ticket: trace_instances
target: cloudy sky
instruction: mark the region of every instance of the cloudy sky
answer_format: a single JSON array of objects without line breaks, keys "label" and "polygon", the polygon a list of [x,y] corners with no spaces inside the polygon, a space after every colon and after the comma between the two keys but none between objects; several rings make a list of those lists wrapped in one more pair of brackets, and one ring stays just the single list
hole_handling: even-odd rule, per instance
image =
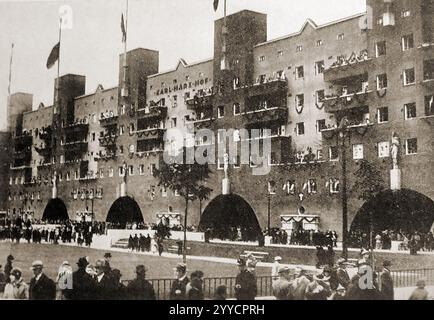
[{"label": "cloudy sky", "polygon": [[[69,5],[73,12],[73,29],[63,31],[61,53],[61,74],[72,73],[81,74],[87,77],[86,92],[93,92],[100,82],[105,88],[116,86],[118,67],[118,55],[124,50],[121,41],[120,20],[121,12],[125,12],[126,0],[66,0],[62,1],[0,0],[0,29],[2,33],[0,40],[0,114],[6,115],[8,79],[11,44],[15,44],[12,77],[12,92],[26,92],[34,94],[34,108],[41,102],[51,106],[53,98],[53,82],[56,75],[56,66],[49,70],[46,69],[46,61],[49,53],[58,40],[58,24],[59,8],[64,5]],[[212,8],[212,0],[129,0],[128,41],[128,49],[143,47],[160,51],[160,71],[174,68],[180,57],[184,58],[188,63],[212,57],[214,20],[223,16],[222,4],[216,13]],[[276,38],[299,30],[306,19],[310,18],[320,24],[365,11],[365,0],[227,0],[229,14],[244,9],[259,11],[268,15],[268,39]],[[0,116],[0,129],[4,129],[6,125],[5,116]]]}]

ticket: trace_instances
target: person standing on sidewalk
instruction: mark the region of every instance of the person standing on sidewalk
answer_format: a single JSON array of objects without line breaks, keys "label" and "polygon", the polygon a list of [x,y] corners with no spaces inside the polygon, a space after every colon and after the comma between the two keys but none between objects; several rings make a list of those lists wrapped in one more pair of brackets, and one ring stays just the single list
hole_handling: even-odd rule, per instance
[{"label": "person standing on sidewalk", "polygon": [[246,261],[243,259],[238,259],[237,263],[239,267],[240,273],[236,276],[235,295],[236,300],[255,300],[257,293],[257,286],[256,279],[255,275],[251,272],[247,270]]},{"label": "person standing on sidewalk", "polygon": [[273,291],[273,295],[275,296],[277,300],[288,300],[288,296],[290,291],[290,287],[291,285],[289,281],[288,280],[290,269],[287,267],[283,266],[282,265],[278,271],[279,278],[277,280],[273,281],[272,287]]},{"label": "person standing on sidewalk", "polygon": [[274,259],[274,264],[273,262],[271,273],[272,279],[273,281],[279,279],[279,270],[281,267],[281,262],[282,258],[280,256],[276,256]]}]

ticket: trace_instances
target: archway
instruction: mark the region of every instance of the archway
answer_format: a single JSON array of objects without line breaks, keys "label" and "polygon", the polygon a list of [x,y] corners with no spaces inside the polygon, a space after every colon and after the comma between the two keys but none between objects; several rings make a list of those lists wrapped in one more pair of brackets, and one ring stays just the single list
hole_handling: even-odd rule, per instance
[{"label": "archway", "polygon": [[117,227],[122,229],[126,228],[127,223],[143,223],[144,221],[140,208],[136,201],[132,197],[126,196],[117,199],[110,208],[107,216],[106,221],[113,224]]},{"label": "archway", "polygon": [[261,235],[261,229],[255,213],[251,206],[241,197],[234,194],[228,195],[220,195],[211,201],[205,209],[202,215],[199,228],[202,230],[212,229],[211,237],[224,240],[234,240],[241,237],[242,240],[247,241],[255,241],[259,239],[259,235]]},{"label": "archway", "polygon": [[387,230],[409,232],[411,233],[417,231],[422,233],[426,233],[430,231],[434,222],[434,201],[419,192],[407,189],[396,191],[388,190],[380,193],[375,197],[364,204],[357,214],[351,225],[351,232],[361,231],[369,235],[370,229],[371,213],[373,220],[373,229],[375,233],[381,232]]},{"label": "archway", "polygon": [[67,209],[65,204],[61,199],[57,198],[53,199],[50,199],[45,208],[42,218],[43,221],[52,222],[63,222],[69,220],[69,215],[68,217]]}]

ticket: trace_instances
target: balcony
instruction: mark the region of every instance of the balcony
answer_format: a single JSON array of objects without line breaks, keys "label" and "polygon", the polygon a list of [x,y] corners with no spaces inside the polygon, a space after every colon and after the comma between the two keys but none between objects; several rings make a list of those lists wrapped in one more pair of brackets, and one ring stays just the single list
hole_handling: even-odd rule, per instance
[{"label": "balcony", "polygon": [[249,111],[243,113],[243,116],[246,120],[246,125],[249,126],[254,125],[258,123],[271,122],[286,122],[288,118],[288,109],[285,107],[272,107],[270,108],[266,108]]},{"label": "balcony", "polygon": [[185,101],[187,105],[187,109],[192,110],[196,110],[194,109],[199,108],[212,107],[213,101],[213,97],[214,95],[212,91],[208,91],[208,92],[200,94],[196,94],[193,98],[189,98],[185,100]]},{"label": "balcony", "polygon": [[51,139],[52,133],[52,131],[51,126],[47,126],[49,127],[43,128],[38,132],[39,134],[39,138],[46,141]]},{"label": "balcony", "polygon": [[107,134],[105,135],[100,137],[99,140],[100,146],[105,147],[116,145],[117,135],[118,134]]},{"label": "balcony", "polygon": [[329,68],[324,71],[324,81],[327,82],[336,83],[350,81],[351,79],[364,77],[368,73],[372,66],[372,59],[368,55],[367,51],[362,51],[358,56],[354,53],[347,59],[340,58]]},{"label": "balcony", "polygon": [[16,149],[20,149],[31,146],[33,142],[33,138],[31,134],[25,134],[17,136],[16,136],[13,138],[15,147]]},{"label": "balcony", "polygon": [[286,79],[281,77],[276,77],[268,80],[260,81],[252,85],[247,86],[243,86],[235,90],[239,90],[243,89],[245,93],[246,97],[254,97],[268,95],[273,95],[279,92],[284,92],[288,90],[288,85]]},{"label": "balcony", "polygon": [[101,114],[99,119],[100,123],[101,126],[104,127],[115,125],[117,125],[118,120],[118,116],[112,113],[108,114]]},{"label": "balcony", "polygon": [[73,153],[77,153],[81,152],[82,153],[88,150],[88,142],[86,141],[74,141],[72,142],[68,142],[63,144],[65,151],[70,154]]},{"label": "balcony", "polygon": [[149,129],[145,129],[139,130],[135,132],[138,138],[138,140],[162,140],[166,129],[158,128],[147,128]]},{"label": "balcony", "polygon": [[349,110],[351,109],[365,107],[371,104],[375,98],[375,93],[372,91],[365,91],[367,92],[362,92],[331,97],[324,99],[322,103],[326,113],[335,113]]},{"label": "balcony", "polygon": [[137,115],[139,119],[148,118],[156,118],[163,119],[166,117],[167,113],[167,107],[163,106],[154,106],[150,107],[146,107],[142,109],[138,109],[137,111]]},{"label": "balcony", "polygon": [[36,146],[34,147],[36,152],[42,156],[46,157],[51,155],[51,153],[52,149],[50,144],[43,144],[43,143],[38,146]]}]

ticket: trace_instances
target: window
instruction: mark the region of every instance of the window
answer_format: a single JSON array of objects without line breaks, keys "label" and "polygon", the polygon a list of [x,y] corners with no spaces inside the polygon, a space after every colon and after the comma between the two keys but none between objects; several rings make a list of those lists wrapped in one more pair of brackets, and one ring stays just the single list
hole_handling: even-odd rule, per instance
[{"label": "window", "polygon": [[276,193],[276,182],[274,181],[269,181],[268,184],[268,193],[271,195],[275,195]]},{"label": "window", "polygon": [[381,158],[385,158],[390,156],[390,143],[389,141],[385,141],[383,142],[379,142],[378,145],[378,157]]},{"label": "window", "polygon": [[241,164],[241,160],[239,155],[238,155],[234,157],[233,160],[233,167],[236,168],[240,168]]},{"label": "window", "polygon": [[416,104],[414,103],[409,103],[404,105],[405,120],[408,120],[416,118],[417,114],[416,113]]},{"label": "window", "polygon": [[233,141],[235,142],[239,142],[241,140],[240,131],[241,130],[234,130],[233,135]]},{"label": "window", "polygon": [[389,121],[388,107],[381,107],[383,108],[378,108],[377,112],[378,122],[379,123],[385,123]]},{"label": "window", "polygon": [[144,175],[145,173],[145,168],[144,164],[140,164],[142,165],[139,165],[139,175]]},{"label": "window", "polygon": [[296,106],[299,107],[303,107],[304,105],[304,94],[299,94],[297,95],[296,96]]},{"label": "window", "polygon": [[428,116],[433,116],[434,114],[434,95],[429,95],[431,96],[425,96],[425,115]]},{"label": "window", "polygon": [[179,197],[180,196],[179,191],[180,190],[176,189],[174,191],[174,195],[175,197]]},{"label": "window", "polygon": [[177,119],[178,118],[174,117],[172,118],[171,119],[171,128],[176,128],[177,126]]},{"label": "window", "polygon": [[323,45],[323,40],[317,40],[316,45],[318,47]]},{"label": "window", "polygon": [[413,48],[414,46],[414,41],[412,33],[411,35],[407,35],[402,37],[402,51],[407,51]]},{"label": "window", "polygon": [[304,68],[303,66],[299,66],[297,67],[296,68],[296,79],[300,79],[304,78]]},{"label": "window", "polygon": [[409,68],[411,69],[405,69],[403,73],[403,79],[404,85],[410,85],[415,84],[415,72],[414,68]]},{"label": "window", "polygon": [[282,79],[284,80],[286,79],[285,74],[283,70],[280,70],[276,72],[276,77],[277,75],[278,79]]},{"label": "window", "polygon": [[75,170],[74,173],[74,179],[77,180],[79,179],[79,174],[78,170]]},{"label": "window", "polygon": [[161,188],[161,196],[163,197],[167,197],[167,188],[163,186]]},{"label": "window", "polygon": [[125,175],[125,171],[123,166],[119,166],[118,169],[118,173],[120,177],[123,177]]},{"label": "window", "polygon": [[317,192],[317,184],[315,179],[308,179],[307,186],[307,190],[309,194],[316,194]]},{"label": "window", "polygon": [[321,160],[319,161],[323,160],[323,153],[322,149],[318,149],[317,152],[317,160]]},{"label": "window", "polygon": [[262,62],[266,60],[266,56],[264,55],[263,55],[259,57],[259,61]]},{"label": "window", "polygon": [[377,25],[382,26],[383,26],[383,16],[382,16],[378,18],[377,17],[376,23]]},{"label": "window", "polygon": [[326,123],[325,119],[320,119],[322,120],[317,120],[316,123],[317,132],[320,133],[321,133],[321,131],[326,129]]},{"label": "window", "polygon": [[325,68],[324,61],[317,61],[319,62],[315,62],[315,73],[316,75],[323,74]]},{"label": "window", "polygon": [[409,155],[417,154],[418,153],[418,149],[417,138],[410,138],[412,139],[407,139],[405,144],[406,150],[406,154]]},{"label": "window", "polygon": [[129,165],[128,172],[129,175],[132,176],[134,175],[134,166],[133,165]]},{"label": "window", "polygon": [[91,133],[91,141],[95,141],[96,139],[96,134],[95,133]]},{"label": "window", "polygon": [[119,135],[123,135],[125,130],[124,124],[123,126],[122,124],[119,128]]},{"label": "window", "polygon": [[70,172],[67,172],[66,175],[66,180],[69,181],[70,181]]},{"label": "window", "polygon": [[126,108],[125,104],[124,106],[123,104],[121,107],[121,115],[125,114]]},{"label": "window", "polygon": [[329,182],[329,189],[330,193],[335,194],[339,193],[340,189],[340,183],[339,179],[333,178],[331,178]]},{"label": "window", "polygon": [[238,103],[234,103],[233,108],[233,114],[235,115],[239,115],[241,112],[240,108],[240,104]]},{"label": "window", "polygon": [[173,79],[173,84],[177,84],[177,79]]},{"label": "window", "polygon": [[376,57],[380,57],[381,56],[386,55],[386,41],[380,41],[382,42],[377,42],[375,46],[376,56]]},{"label": "window", "polygon": [[121,144],[121,146],[119,146],[119,153],[122,155],[124,152],[124,148]]},{"label": "window", "polygon": [[100,178],[104,178],[104,171],[105,170],[101,169],[99,171],[99,176]]},{"label": "window", "polygon": [[338,40],[344,40],[345,36],[344,33],[340,33],[342,34],[338,34],[337,39]]},{"label": "window", "polygon": [[135,124],[133,123],[131,123],[129,127],[129,133],[132,134],[135,132]]},{"label": "window", "polygon": [[299,52],[303,51],[303,46],[302,45],[298,45],[296,48],[296,52]]},{"label": "window", "polygon": [[109,177],[113,177],[114,175],[114,169],[111,167],[109,167],[108,172]]},{"label": "window", "polygon": [[411,11],[409,10],[405,10],[401,12],[401,17],[403,18],[410,17],[411,15]]},{"label": "window", "polygon": [[225,114],[225,110],[224,106],[219,106],[218,109],[218,118],[223,118]]},{"label": "window", "polygon": [[264,74],[260,75],[259,76],[257,82],[262,84],[263,83],[264,83],[266,79],[266,75]]},{"label": "window", "polygon": [[317,90],[315,94],[316,96],[316,102],[319,103],[323,102],[325,98],[325,91],[323,90],[318,90],[318,92]]},{"label": "window", "polygon": [[382,74],[377,76],[377,90],[379,90],[386,89],[388,85],[387,76],[386,74]]},{"label": "window", "polygon": [[283,56],[284,52],[284,51],[281,50],[277,52],[277,56],[279,57]]},{"label": "window", "polygon": [[339,158],[339,154],[338,147],[336,146],[332,146],[330,147],[329,148],[329,160],[332,161],[337,161]]},{"label": "window", "polygon": [[354,144],[353,147],[353,159],[356,160],[362,160],[364,157],[364,149],[363,144]]},{"label": "window", "polygon": [[154,163],[153,162],[150,166],[150,174],[153,175],[156,169],[156,164]]},{"label": "window", "polygon": [[217,169],[219,170],[223,170],[224,168],[224,159],[221,157],[220,156],[217,160]]},{"label": "window", "polygon": [[240,86],[240,79],[241,78],[237,77],[233,79],[233,88],[234,90],[239,88]]},{"label": "window", "polygon": [[296,126],[296,132],[298,136],[304,135],[305,133],[305,127],[303,122],[299,123],[297,123]]}]

